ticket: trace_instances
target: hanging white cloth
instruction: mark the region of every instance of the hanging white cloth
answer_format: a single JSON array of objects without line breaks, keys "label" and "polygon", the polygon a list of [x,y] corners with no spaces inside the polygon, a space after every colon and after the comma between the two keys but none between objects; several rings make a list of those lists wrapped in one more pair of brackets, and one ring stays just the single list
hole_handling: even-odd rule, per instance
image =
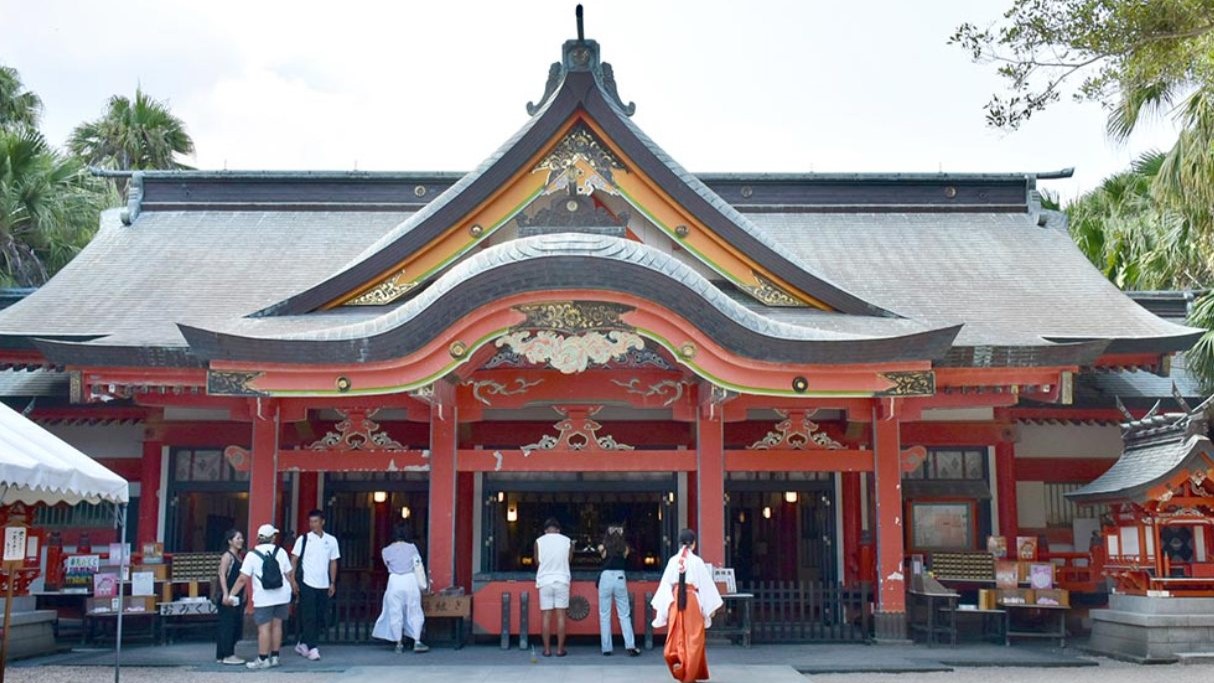
[{"label": "hanging white cloth", "polygon": [[[696,588],[698,600],[706,628],[711,627],[711,615],[723,605],[723,601],[713,580],[711,572],[701,558],[689,551],[684,559],[687,584]],[[674,603],[676,591],[679,581],[681,551],[669,560],[651,603],[656,615],[652,623],[655,628],[665,627],[668,621],[670,606]]]},{"label": "hanging white cloth", "polygon": [[374,638],[385,640],[396,643],[402,641],[402,635],[420,642],[424,623],[424,616],[421,601],[421,593],[415,576],[411,571],[407,573],[390,573],[384,596],[380,615],[375,624],[372,634]]}]

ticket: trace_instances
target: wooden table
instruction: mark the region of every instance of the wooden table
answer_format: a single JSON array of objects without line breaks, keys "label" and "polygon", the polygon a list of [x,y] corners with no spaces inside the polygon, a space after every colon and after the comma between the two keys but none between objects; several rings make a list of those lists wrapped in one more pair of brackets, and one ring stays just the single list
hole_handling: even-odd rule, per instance
[{"label": "wooden table", "polygon": [[159,616],[159,631],[157,641],[161,644],[171,643],[173,639],[172,635],[177,631],[202,624],[210,624],[215,622],[218,614],[218,605],[209,600],[157,602],[157,612]]},{"label": "wooden table", "polygon": [[429,593],[422,596],[422,602],[423,612],[427,621],[431,619],[455,619],[455,630],[454,647],[459,650],[463,647],[471,630],[470,627],[472,615],[472,595],[446,595]]},{"label": "wooden table", "polygon": [[[1062,605],[1020,604],[1009,604],[1001,603],[1002,607],[1009,611],[1009,629],[1006,634],[1009,641],[1012,637],[1029,638],[1044,638],[1049,639],[1058,638],[1060,647],[1066,647],[1066,615],[1071,607]],[[1010,630],[1011,621],[1010,613],[1026,610],[1036,610],[1049,615],[1058,617],[1058,625],[1057,630],[1039,631]]]},{"label": "wooden table", "polygon": [[[926,603],[927,612],[926,619],[926,624],[919,623],[912,613],[909,625],[912,634],[917,631],[924,632],[926,636],[928,647],[932,647],[935,643],[937,635],[947,636],[951,645],[956,646],[956,607],[960,594],[953,592],[917,591],[911,590],[907,592],[912,598],[912,610],[916,601],[922,601]],[[938,611],[943,612],[949,615],[949,623],[936,626],[936,616]]]},{"label": "wooden table", "polygon": [[[941,611],[953,611],[952,618],[954,625],[957,615],[977,614],[981,616],[983,637],[994,637],[999,644],[1010,645],[1008,637],[1009,627],[1009,616],[1006,609],[964,609],[960,607],[949,607]],[[954,636],[952,644],[956,645],[956,641]],[[990,624],[994,624],[995,628],[990,628]]]}]

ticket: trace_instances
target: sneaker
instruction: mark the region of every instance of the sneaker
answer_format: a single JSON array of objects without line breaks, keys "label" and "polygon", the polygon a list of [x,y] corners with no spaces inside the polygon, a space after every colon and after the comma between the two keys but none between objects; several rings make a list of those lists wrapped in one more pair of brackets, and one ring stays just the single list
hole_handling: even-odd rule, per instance
[{"label": "sneaker", "polygon": [[307,653],[307,658],[311,661],[319,661],[321,658],[320,654],[317,648],[311,648]]},{"label": "sneaker", "polygon": [[429,651],[431,649],[426,645],[420,641],[414,642],[413,652],[418,653],[424,653]]},{"label": "sneaker", "polygon": [[271,666],[269,659],[261,659],[260,657],[246,663],[246,667],[251,670],[256,670],[269,669]]},{"label": "sneaker", "polygon": [[629,656],[634,657],[640,656],[642,654],[640,649],[634,647],[627,650]]},{"label": "sneaker", "polygon": [[308,657],[309,653],[309,649],[305,644],[301,643],[297,643],[293,650],[299,655],[303,657]]},{"label": "sneaker", "polygon": [[398,642],[397,642],[394,647],[395,653],[399,654],[403,652],[404,647],[402,643]]},{"label": "sneaker", "polygon": [[247,663],[243,658],[238,657],[234,655],[231,655],[219,661],[220,664],[227,665],[239,665]]},{"label": "sneaker", "polygon": [[603,651],[602,654],[604,656],[612,656],[613,652],[611,651]]},{"label": "sneaker", "polygon": [[280,667],[280,661],[279,656],[272,655],[269,659],[270,667]]}]

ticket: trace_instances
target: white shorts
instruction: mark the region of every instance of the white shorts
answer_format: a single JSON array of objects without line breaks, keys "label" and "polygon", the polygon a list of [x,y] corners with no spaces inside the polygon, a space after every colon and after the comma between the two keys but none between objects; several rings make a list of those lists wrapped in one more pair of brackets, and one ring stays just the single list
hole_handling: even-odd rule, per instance
[{"label": "white shorts", "polygon": [[559,583],[555,583],[539,587],[539,600],[541,612],[554,609],[567,609],[569,605],[570,592],[570,588],[569,584]]}]

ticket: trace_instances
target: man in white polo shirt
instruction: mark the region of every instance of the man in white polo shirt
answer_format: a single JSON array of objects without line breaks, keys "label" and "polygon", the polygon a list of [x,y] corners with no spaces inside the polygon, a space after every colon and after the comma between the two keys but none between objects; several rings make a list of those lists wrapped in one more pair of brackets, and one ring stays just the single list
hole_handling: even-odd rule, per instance
[{"label": "man in white polo shirt", "polygon": [[329,599],[334,595],[337,575],[337,560],[341,557],[337,539],[324,531],[325,516],[321,510],[316,509],[309,511],[309,532],[297,538],[291,552],[291,558],[295,571],[299,593],[299,615],[302,626],[301,639],[294,651],[310,660],[315,661],[321,659],[318,647],[319,636],[325,625],[325,617],[329,608]]}]

